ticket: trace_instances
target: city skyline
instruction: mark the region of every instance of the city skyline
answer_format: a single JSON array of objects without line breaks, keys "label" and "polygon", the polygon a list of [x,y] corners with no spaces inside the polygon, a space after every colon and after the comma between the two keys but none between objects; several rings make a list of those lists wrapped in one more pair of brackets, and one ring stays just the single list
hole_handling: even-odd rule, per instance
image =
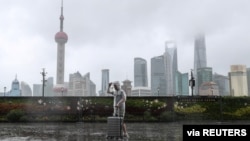
[{"label": "city skyline", "polygon": [[[177,43],[178,57],[178,70],[183,73],[188,72],[193,68],[194,35],[201,30],[205,32],[207,55],[207,66],[212,67],[214,72],[225,75],[230,71],[230,65],[239,64],[250,66],[249,60],[248,49],[250,45],[249,36],[250,30],[249,26],[250,21],[246,18],[249,8],[250,2],[242,0],[238,1],[214,1],[209,0],[201,2],[193,0],[182,2],[150,1],[122,2],[118,2],[114,0],[102,1],[65,1],[64,2],[65,30],[69,36],[69,40],[65,49],[65,82],[69,81],[69,74],[79,71],[83,74],[90,72],[90,78],[97,86],[97,91],[101,90],[101,69],[110,69],[110,81],[118,80],[122,81],[126,79],[133,81],[133,61],[134,57],[140,57],[146,59],[148,63],[148,74],[150,82],[150,58],[164,54],[165,49],[164,45],[165,41],[173,40]],[[21,2],[17,1],[6,1],[0,5],[2,22],[0,24],[0,59],[1,71],[0,92],[4,91],[5,86],[9,91],[11,84],[17,74],[18,80],[26,82],[32,87],[33,84],[41,84],[42,77],[40,73],[44,67],[48,77],[52,77],[56,78],[56,45],[54,40],[54,36],[58,31],[58,18],[61,5],[61,0],[55,1],[38,1],[25,0]]]}]

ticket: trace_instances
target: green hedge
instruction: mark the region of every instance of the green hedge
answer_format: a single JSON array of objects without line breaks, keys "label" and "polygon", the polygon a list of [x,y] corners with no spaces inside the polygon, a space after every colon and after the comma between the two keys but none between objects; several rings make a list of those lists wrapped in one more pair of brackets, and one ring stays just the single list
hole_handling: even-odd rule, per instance
[{"label": "green hedge", "polygon": [[[165,121],[188,120],[250,120],[250,97],[208,97],[204,101],[204,97],[128,97],[126,104],[126,121]],[[113,111],[113,97],[41,97],[5,97],[0,99],[0,121],[9,121],[13,122],[20,121],[60,121],[75,122],[80,120],[85,121],[105,121],[106,117],[111,116]],[[79,107],[79,101],[81,106]]]}]

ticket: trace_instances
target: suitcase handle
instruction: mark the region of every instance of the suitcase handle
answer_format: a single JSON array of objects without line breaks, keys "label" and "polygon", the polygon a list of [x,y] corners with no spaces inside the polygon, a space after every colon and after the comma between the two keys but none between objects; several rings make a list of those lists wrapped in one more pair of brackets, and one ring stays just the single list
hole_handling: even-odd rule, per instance
[{"label": "suitcase handle", "polygon": [[120,111],[119,113],[119,107],[117,106],[115,106],[115,110],[116,112],[114,116],[119,117],[119,116]]}]

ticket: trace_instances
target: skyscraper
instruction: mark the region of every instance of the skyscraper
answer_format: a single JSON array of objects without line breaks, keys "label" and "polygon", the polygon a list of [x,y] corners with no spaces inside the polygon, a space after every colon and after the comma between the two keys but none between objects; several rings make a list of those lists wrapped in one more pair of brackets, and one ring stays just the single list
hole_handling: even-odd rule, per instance
[{"label": "skyscraper", "polygon": [[197,95],[201,95],[200,91],[200,87],[204,84],[203,83],[211,84],[213,83],[209,83],[213,81],[212,79],[213,77],[212,72],[212,68],[210,67],[201,67],[203,68],[198,68],[197,71],[197,78],[199,79],[196,79],[196,85],[199,89],[198,90]]},{"label": "skyscraper", "polygon": [[171,41],[167,41],[165,44],[164,62],[166,79],[166,95],[168,96],[172,96],[176,94],[176,80],[178,80],[177,77],[178,66],[177,65],[177,50],[175,42]]},{"label": "skyscraper", "polygon": [[48,78],[45,84],[45,90],[43,91],[45,91],[44,95],[46,96],[50,96],[50,97],[54,96],[53,88],[54,86],[54,81],[53,77],[48,77]]},{"label": "skyscraper", "polygon": [[100,96],[107,96],[107,91],[109,83],[109,69],[103,69],[102,72],[102,80],[101,89]]},{"label": "skyscraper", "polygon": [[248,96],[248,90],[247,86],[248,88],[247,79],[247,72],[246,72],[247,70],[245,65],[231,65],[231,72],[229,72],[229,78],[230,88],[230,92],[231,96]]},{"label": "skyscraper", "polygon": [[80,72],[76,71],[78,72],[71,74],[69,74],[69,85],[68,92],[68,96],[83,96],[84,91],[83,86],[85,84],[82,78],[82,74],[81,76]]},{"label": "skyscraper", "polygon": [[189,73],[182,73],[178,71],[177,70],[176,81],[176,88],[175,92],[176,90],[176,95],[187,96],[189,95],[189,86],[188,81],[189,83],[188,74]]},{"label": "skyscraper", "polygon": [[90,73],[86,73],[83,77],[77,70],[77,72],[69,75],[69,83],[68,96],[96,96],[96,86],[90,79]]},{"label": "skyscraper", "polygon": [[[197,69],[207,67],[207,63],[206,50],[205,40],[205,36],[204,34],[200,34],[195,37],[194,46],[194,77],[196,81],[199,79],[197,75]],[[198,88],[199,87],[195,86],[194,93],[197,94],[198,94]]]},{"label": "skyscraper", "polygon": [[134,59],[134,87],[140,87],[138,86],[148,87],[148,81],[147,66],[147,62],[146,60],[142,58],[137,57],[135,58]]},{"label": "skyscraper", "polygon": [[151,58],[151,86],[152,96],[166,96],[166,78],[165,73],[164,60],[164,56],[162,55],[160,56],[159,56]]},{"label": "skyscraper", "polygon": [[57,73],[56,81],[56,85],[54,89],[56,93],[60,92],[65,93],[67,90],[65,86],[64,85],[64,73],[65,55],[65,44],[68,40],[68,36],[67,35],[63,30],[63,22],[64,18],[63,13],[63,0],[62,0],[61,7],[61,14],[59,20],[60,18],[60,31],[56,33],[55,38],[56,44],[57,42],[57,68],[56,75]]},{"label": "skyscraper", "polygon": [[127,96],[131,96],[132,87],[131,83],[133,82],[127,79],[123,81],[122,80],[123,84],[121,87],[125,92]]},{"label": "skyscraper", "polygon": [[17,78],[17,75],[14,80],[12,82],[11,89],[9,93],[8,92],[8,96],[21,96],[20,84]]},{"label": "skyscraper", "polygon": [[42,84],[33,84],[33,97],[40,96],[42,96]]},{"label": "skyscraper", "polygon": [[229,80],[228,76],[226,76],[215,73],[214,75],[213,73],[213,81],[218,85],[219,91],[220,96],[228,96],[230,95],[229,84]]},{"label": "skyscraper", "polygon": [[32,96],[32,91],[30,87],[26,82],[22,81],[21,82],[21,86],[20,84],[21,89],[21,93],[22,91],[21,96]]},{"label": "skyscraper", "polygon": [[182,73],[181,77],[182,77],[181,81],[181,85],[182,89],[181,87],[182,93],[180,94],[184,95],[187,95],[188,97],[189,93],[189,82],[188,73]]}]

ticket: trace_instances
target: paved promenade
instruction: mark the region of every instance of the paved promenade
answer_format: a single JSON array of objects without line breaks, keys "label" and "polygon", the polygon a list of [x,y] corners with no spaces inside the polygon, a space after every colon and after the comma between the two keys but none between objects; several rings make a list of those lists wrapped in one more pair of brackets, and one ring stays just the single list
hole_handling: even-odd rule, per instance
[{"label": "paved promenade", "polygon": [[[0,135],[0,140],[3,141],[104,141],[108,141],[106,137],[106,133],[107,125],[106,123],[86,123],[80,122],[78,123],[0,123],[1,130]],[[182,141],[182,123],[170,122],[172,123],[127,123],[127,127],[128,131],[130,137],[121,140],[128,141],[167,141],[165,140],[174,141]],[[115,139],[108,139],[113,140]]]},{"label": "paved promenade", "polygon": [[[0,123],[0,140],[3,141],[111,141],[106,138],[107,132],[107,123],[96,123],[98,122],[90,123],[79,122],[77,123]],[[130,136],[129,138],[119,139],[125,141],[182,141],[182,129],[184,124],[250,124],[250,121],[241,121],[213,122],[204,121],[206,122],[190,121],[186,121],[184,122],[175,122],[153,123],[127,123],[128,132]],[[114,138],[110,140],[115,140]]]}]

